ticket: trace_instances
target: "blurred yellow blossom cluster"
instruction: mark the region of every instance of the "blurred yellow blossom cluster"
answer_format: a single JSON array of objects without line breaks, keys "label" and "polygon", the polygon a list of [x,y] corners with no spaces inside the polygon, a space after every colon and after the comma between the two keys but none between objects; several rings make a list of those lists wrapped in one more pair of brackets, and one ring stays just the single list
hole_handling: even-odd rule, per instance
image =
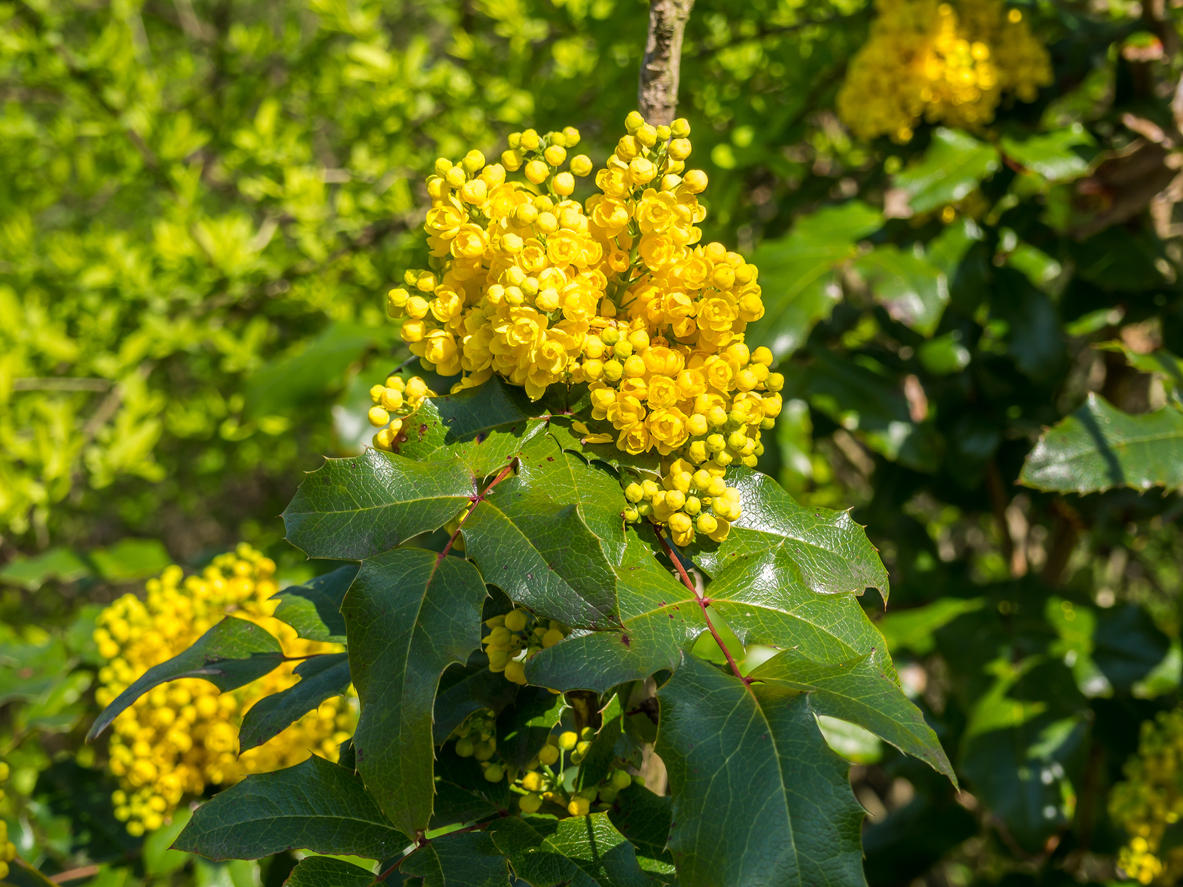
[{"label": "blurred yellow blossom cluster", "polygon": [[[766,347],[751,351],[744,341],[745,327],[764,313],[756,267],[720,243],[701,244],[706,173],[685,166],[692,149],[686,120],[655,127],[632,111],[614,151],[598,171],[588,155],[571,153],[581,140],[575,128],[541,134],[531,129],[509,135],[509,148],[492,164],[476,149],[456,163],[441,157],[426,184],[432,201],[425,223],[432,267],[406,272],[404,286],[389,291],[388,313],[402,320],[401,337],[426,366],[445,376],[460,375],[454,390],[475,386],[495,375],[523,388],[535,401],[553,384],[587,385],[591,400],[592,440],[612,441],[627,454],[656,453],[661,470],[631,489],[625,519],[649,518],[668,527],[675,544],[690,544],[697,532],[721,542],[740,513],[738,496],[721,479],[731,463],[754,466],[763,449],[761,434],[781,411],[783,378],[770,370],[773,357]],[[578,180],[594,173],[595,191],[582,202],[574,197]],[[380,431],[374,445],[390,450],[391,436]]]},{"label": "blurred yellow blossom cluster", "polygon": [[[298,763],[313,753],[335,759],[339,744],[349,737],[356,718],[353,705],[344,697],[332,697],[265,744],[238,755],[238,730],[244,714],[257,700],[296,684],[293,660],[235,692],[220,693],[212,683],[191,677],[154,687],[114,721],[109,753],[111,770],[122,785],[114,794],[115,814],[134,835],[158,828],[186,797],[200,796],[208,786],[233,784],[249,773],[272,771]],[[227,615],[248,619],[264,628],[279,640],[286,656],[299,657],[340,650],[341,646],[300,639],[291,627],[275,618],[275,563],[245,544],[218,557],[200,574],[187,576],[175,565],[147,583],[144,599],[128,593],[113,602],[100,615],[94,637],[105,662],[99,674],[98,704],[105,706],[148,669],[179,654]]]},{"label": "blurred yellow blossom cluster", "polygon": [[970,128],[990,123],[1003,94],[1013,94],[1023,101],[1033,101],[1039,88],[1052,82],[1049,53],[1034,37],[1019,9],[1007,10],[1001,0],[958,0],[954,3],[931,0],[876,0],[877,15],[868,41],[854,57],[838,97],[838,114],[859,138],[869,139],[885,134],[902,143],[910,140],[916,123],[923,120]]},{"label": "blurred yellow blossom cluster", "polygon": [[[9,873],[9,864],[15,857],[15,847],[9,839],[6,822],[0,818],[0,880],[6,878]],[[3,787],[10,775],[10,770],[8,764],[0,760],[0,801],[4,800],[4,792]]]},{"label": "blurred yellow blossom cluster", "polygon": [[1143,884],[1178,884],[1183,878],[1183,846],[1176,839],[1163,846],[1167,830],[1178,830],[1183,812],[1183,709],[1161,713],[1156,720],[1143,722],[1138,753],[1127,762],[1124,769],[1124,781],[1115,786],[1111,797],[1110,812],[1117,824],[1124,828],[1131,838],[1118,855],[1119,866],[1127,876]]}]

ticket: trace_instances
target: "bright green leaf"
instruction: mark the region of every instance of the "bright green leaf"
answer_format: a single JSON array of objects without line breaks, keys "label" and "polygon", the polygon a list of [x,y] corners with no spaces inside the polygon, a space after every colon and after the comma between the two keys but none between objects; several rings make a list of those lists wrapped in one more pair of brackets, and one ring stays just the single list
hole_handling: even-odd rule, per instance
[{"label": "bright green leaf", "polygon": [[961,131],[941,127],[935,131],[932,142],[924,157],[897,175],[893,183],[907,195],[909,207],[913,213],[923,213],[961,200],[1000,167],[1000,157],[996,148]]}]

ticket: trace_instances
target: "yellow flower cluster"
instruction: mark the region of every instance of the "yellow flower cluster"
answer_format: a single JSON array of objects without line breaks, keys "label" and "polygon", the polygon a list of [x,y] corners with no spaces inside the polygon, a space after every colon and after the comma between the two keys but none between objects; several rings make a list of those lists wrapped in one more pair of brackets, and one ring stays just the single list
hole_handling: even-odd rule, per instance
[{"label": "yellow flower cluster", "polygon": [[373,437],[373,443],[376,448],[388,451],[395,450],[399,442],[404,439],[403,426],[406,419],[416,411],[425,399],[436,395],[421,377],[414,376],[405,382],[399,375],[389,375],[383,384],[376,384],[369,389],[373,405],[368,412],[369,422],[379,429]]},{"label": "yellow flower cluster", "polygon": [[1111,796],[1110,811],[1114,819],[1131,837],[1119,854],[1119,867],[1130,877],[1142,884],[1179,884],[1183,878],[1183,845],[1173,842],[1164,848],[1164,837],[1168,829],[1178,829],[1183,812],[1183,709],[1160,714],[1155,722],[1144,722],[1137,755],[1128,761],[1124,769],[1125,780],[1115,787]]},{"label": "yellow flower cluster", "polygon": [[[15,858],[16,853],[14,844],[9,840],[6,822],[0,818],[0,881],[9,875],[10,864]],[[0,802],[4,799],[3,785],[7,782],[10,774],[10,769],[6,762],[0,761]]]},{"label": "yellow flower cluster", "polygon": [[527,684],[524,668],[525,663],[540,650],[555,645],[565,637],[569,630],[556,621],[539,619],[527,610],[520,608],[486,620],[485,625],[490,631],[481,639],[489,659],[489,671],[503,673],[508,680],[523,685]]},{"label": "yellow flower cluster", "polygon": [[911,140],[914,125],[921,119],[974,129],[990,122],[1003,94],[1013,94],[1023,101],[1033,101],[1039,88],[1052,82],[1049,54],[1035,38],[1019,9],[1006,10],[1002,0],[876,0],[877,15],[868,41],[854,57],[838,97],[838,114],[861,139],[887,135],[902,143]]},{"label": "yellow flower cluster", "polygon": [[591,748],[595,730],[587,726],[579,733],[569,730],[549,734],[545,743],[520,771],[505,762],[494,759],[497,746],[495,719],[491,710],[481,710],[470,716],[454,733],[456,754],[461,757],[471,757],[480,762],[484,778],[490,782],[497,783],[508,777],[513,791],[519,795],[518,802],[522,812],[528,814],[538,812],[545,804],[556,805],[549,813],[564,809],[569,816],[585,816],[596,803],[608,805],[614,802],[617,794],[636,780],[623,766],[612,767],[597,785],[574,789],[569,768],[579,768]]},{"label": "yellow flower cluster", "polygon": [[[573,127],[541,135],[532,129],[512,134],[499,162],[489,163],[480,151],[470,151],[458,164],[441,158],[426,185],[432,201],[425,225],[433,267],[406,273],[407,286],[390,291],[387,311],[402,322],[402,338],[425,365],[446,376],[460,375],[454,390],[479,384],[496,374],[538,399],[553,384],[587,384],[600,437],[628,454],[659,454],[664,487],[683,492],[684,465],[720,478],[732,462],[752,466],[763,450],[760,435],[780,412],[783,378],[770,370],[773,355],[762,347],[752,353],[744,342],[745,327],[764,313],[756,268],[718,242],[702,245],[699,224],[707,215],[698,198],[708,184],[705,172],[685,167],[691,151],[689,123],[680,119],[669,126],[653,126],[632,111],[624,135],[594,179],[595,191],[582,202],[574,198],[576,179],[594,172],[588,155],[568,155],[581,138]],[[720,542],[738,513],[737,497],[697,496],[700,512],[710,520],[649,500],[628,514],[668,523],[676,544],[689,544],[697,530]]]},{"label": "yellow flower cluster", "polygon": [[[209,682],[191,677],[154,687],[114,721],[109,753],[111,770],[122,785],[114,794],[115,814],[134,836],[159,827],[186,797],[201,795],[208,786],[231,784],[249,773],[271,771],[298,763],[313,752],[334,759],[339,744],[349,737],[356,716],[352,702],[340,697],[330,699],[265,744],[238,755],[238,730],[244,713],[259,699],[295,684],[293,661],[239,690],[222,694]],[[227,614],[260,624],[279,640],[286,655],[296,657],[341,650],[340,646],[304,640],[273,615],[276,605],[275,563],[244,544],[234,552],[218,556],[202,573],[187,577],[175,565],[147,583],[145,599],[127,593],[101,612],[94,635],[100,655],[108,662],[100,669],[97,701],[104,707],[148,669],[182,652]]]}]

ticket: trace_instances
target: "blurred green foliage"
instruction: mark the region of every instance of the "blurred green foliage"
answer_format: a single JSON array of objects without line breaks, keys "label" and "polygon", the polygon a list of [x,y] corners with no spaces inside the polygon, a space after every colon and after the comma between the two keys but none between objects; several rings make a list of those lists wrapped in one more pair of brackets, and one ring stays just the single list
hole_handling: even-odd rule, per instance
[{"label": "blurred green foliage", "polygon": [[[1107,796],[1146,719],[1180,701],[1180,499],[1176,475],[1144,491],[1125,439],[1107,433],[1099,403],[1128,438],[1149,421],[1177,435],[1152,456],[1178,473],[1179,355],[1183,355],[1180,145],[1180,9],[1177,5],[1043,0],[1023,7],[1052,53],[1057,82],[1030,105],[1010,105],[981,133],[921,126],[909,145],[854,143],[832,113],[846,62],[866,37],[872,5],[861,0],[698,0],[686,37],[679,111],[693,121],[698,163],[712,176],[708,237],[736,244],[760,266],[768,313],[752,334],[784,362],[786,407],[763,466],[804,502],[855,508],[892,572],[892,607],[882,624],[909,690],[925,705],[964,783],[962,794],[887,750],[832,736],[863,768],[855,788],[872,815],[865,837],[869,881],[879,886],[1116,884],[1113,857],[1123,839],[1106,815]],[[14,766],[3,814],[25,860],[49,874],[101,863],[90,883],[281,883],[284,867],[233,869],[170,857],[159,834],[143,844],[110,832],[110,811],[86,806],[110,796],[98,751],[80,744],[92,705],[94,607],[174,558],[193,563],[244,538],[281,553],[276,515],[319,454],[353,452],[363,440],[367,384],[402,360],[382,312],[382,294],[414,256],[422,179],[437,156],[496,150],[508,129],[577,124],[595,155],[633,104],[647,11],[636,0],[482,0],[478,2],[183,0],[14,0],[0,5],[0,450],[0,755]],[[1065,486],[1045,481],[1078,457],[1095,473]]]}]

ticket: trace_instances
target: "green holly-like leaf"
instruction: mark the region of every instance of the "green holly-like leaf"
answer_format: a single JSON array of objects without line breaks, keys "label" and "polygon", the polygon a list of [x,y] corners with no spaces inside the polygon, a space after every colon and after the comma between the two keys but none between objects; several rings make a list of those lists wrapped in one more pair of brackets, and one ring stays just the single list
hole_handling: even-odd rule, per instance
[{"label": "green holly-like leaf", "polygon": [[489,835],[477,831],[443,835],[416,849],[399,867],[403,876],[421,876],[423,887],[505,887],[508,883],[508,867],[505,859]]},{"label": "green holly-like leaf", "polygon": [[283,887],[368,887],[376,883],[375,875],[366,869],[344,860],[323,856],[315,856],[301,859],[288,876]]},{"label": "green holly-like leaf", "polygon": [[311,557],[349,560],[364,558],[391,549],[412,536],[436,529],[458,513],[475,493],[473,474],[458,460],[421,463],[396,455],[370,450],[358,458],[328,459],[322,467],[307,476],[283,514],[288,540]]},{"label": "green holly-like leaf", "polygon": [[751,672],[749,677],[760,681],[811,694],[811,705],[815,712],[848,721],[871,731],[906,753],[919,758],[956,783],[956,776],[935,734],[920,711],[904,694],[894,676],[876,666],[867,655],[841,663],[819,663],[803,657],[794,649],[777,654]]},{"label": "green holly-like leaf", "polygon": [[1085,404],[1055,426],[1047,430],[1028,456],[1021,472],[1020,481],[1029,486],[1048,491],[1088,493],[1123,487],[1145,490],[1153,486],[1176,488],[1183,486],[1183,459],[1178,458],[1183,449],[1183,410],[1170,406],[1149,413],[1134,415],[1119,411],[1098,394],[1090,393]]},{"label": "green holly-like leaf", "polygon": [[909,208],[915,213],[923,213],[961,200],[1000,167],[999,151],[993,146],[980,141],[961,131],[942,128],[935,130],[932,142],[924,156],[895,177],[894,184],[907,195]]},{"label": "green holly-like leaf", "polygon": [[495,824],[491,831],[496,846],[509,860],[516,877],[535,887],[645,887],[650,883],[638,863],[633,846],[615,827],[604,812],[556,820],[548,817],[509,818]]},{"label": "green holly-like leaf", "polygon": [[345,641],[345,625],[340,613],[340,606],[349,587],[357,573],[357,566],[347,565],[308,581],[302,585],[285,588],[274,596],[279,602],[274,615],[294,628],[300,637],[320,642],[341,643]]},{"label": "green holly-like leaf", "polygon": [[758,552],[770,560],[777,552],[784,551],[794,565],[800,582],[814,591],[827,594],[862,593],[867,587],[878,590],[886,604],[889,589],[887,571],[861,526],[855,523],[848,512],[799,505],[775,480],[760,472],[742,469],[729,473],[728,483],[740,491],[743,513],[733,526],[728,538],[716,548],[703,550],[695,555],[695,561],[712,574],[725,569],[730,562]]},{"label": "green holly-like leaf", "polygon": [[570,626],[597,627],[617,622],[617,577],[614,566],[623,552],[625,533],[619,513],[624,501],[619,486],[610,475],[562,449],[554,438],[545,435],[530,442],[521,452],[516,475],[497,485],[474,509],[462,527],[467,553],[480,567],[486,581],[501,588],[514,601]]},{"label": "green holly-like leaf", "polygon": [[201,678],[213,684],[222,692],[235,689],[259,678],[276,668],[285,659],[280,644],[271,634],[255,623],[233,617],[227,617],[206,632],[188,649],[169,660],[150,669],[115,698],[96,719],[86,737],[88,742],[102,733],[113,720],[141,696],[159,684],[183,678]]},{"label": "green holly-like leaf", "polygon": [[465,560],[415,548],[399,548],[365,561],[342,606],[348,630],[349,663],[362,710],[353,740],[360,774],[392,822],[409,835],[426,828],[431,815],[433,794],[432,708],[441,674],[453,662],[464,662],[480,641],[480,613],[486,590],[478,570]]},{"label": "green holly-like leaf", "polygon": [[314,709],[327,699],[345,692],[350,682],[349,664],[345,653],[316,655],[295,667],[295,673],[300,679],[295,685],[259,700],[245,713],[239,735],[240,751],[245,751],[267,742],[308,712]]},{"label": "green holly-like leaf", "polygon": [[836,278],[838,268],[857,255],[857,241],[881,227],[884,219],[879,211],[860,201],[851,201],[840,206],[826,208],[799,220],[785,238],[763,242],[753,255],[752,261],[759,268],[765,303],[765,315],[747,328],[747,342],[753,347],[764,345],[770,348],[778,360],[788,356],[804,343],[815,324],[829,316],[842,294]]},{"label": "green holly-like leaf", "polygon": [[669,770],[673,821],[668,842],[682,887],[775,887],[864,884],[860,840],[862,812],[849,785],[846,763],[828,747],[817,726],[809,696],[776,685],[746,685],[737,678],[689,656],[658,694],[662,714],[656,749]]},{"label": "green holly-like leaf", "polygon": [[913,251],[905,251],[892,245],[883,245],[859,258],[854,265],[866,277],[876,301],[882,304],[893,319],[915,330],[925,337],[931,336],[936,329],[950,297],[947,277],[943,271],[921,254]]},{"label": "green holly-like leaf", "polygon": [[[768,554],[754,553],[732,563],[705,587],[711,616],[720,620],[744,643],[796,649],[801,655],[819,662],[840,663],[864,656],[894,677],[884,640],[852,594],[820,594],[808,587],[802,571],[783,547]],[[544,686],[591,689],[600,692],[625,681],[644,678],[660,670],[676,668],[681,654],[707,628],[698,598],[657,563],[647,545],[637,538],[630,548],[622,568],[631,580],[621,598],[622,626],[609,630],[574,634],[553,647],[539,652],[526,667],[529,680]]]},{"label": "green holly-like leaf", "polygon": [[1080,177],[1088,172],[1091,156],[1095,154],[1095,141],[1079,121],[1061,129],[1027,136],[1023,139],[1003,136],[1000,142],[1003,152],[1010,158],[1050,183],[1066,182]]},{"label": "green holly-like leaf", "polygon": [[177,849],[200,854],[210,859],[256,859],[294,849],[326,853],[353,855],[374,860],[388,858],[406,847],[409,842],[384,816],[363,785],[361,779],[350,770],[315,756],[298,765],[274,772],[251,775],[200,806],[174,845]]},{"label": "green holly-like leaf", "polygon": [[403,424],[407,439],[399,447],[400,455],[422,463],[457,460],[467,466],[474,476],[485,477],[511,462],[530,439],[545,430],[547,410],[543,405],[531,403],[521,390],[493,378],[483,385],[451,395],[427,399]]}]

